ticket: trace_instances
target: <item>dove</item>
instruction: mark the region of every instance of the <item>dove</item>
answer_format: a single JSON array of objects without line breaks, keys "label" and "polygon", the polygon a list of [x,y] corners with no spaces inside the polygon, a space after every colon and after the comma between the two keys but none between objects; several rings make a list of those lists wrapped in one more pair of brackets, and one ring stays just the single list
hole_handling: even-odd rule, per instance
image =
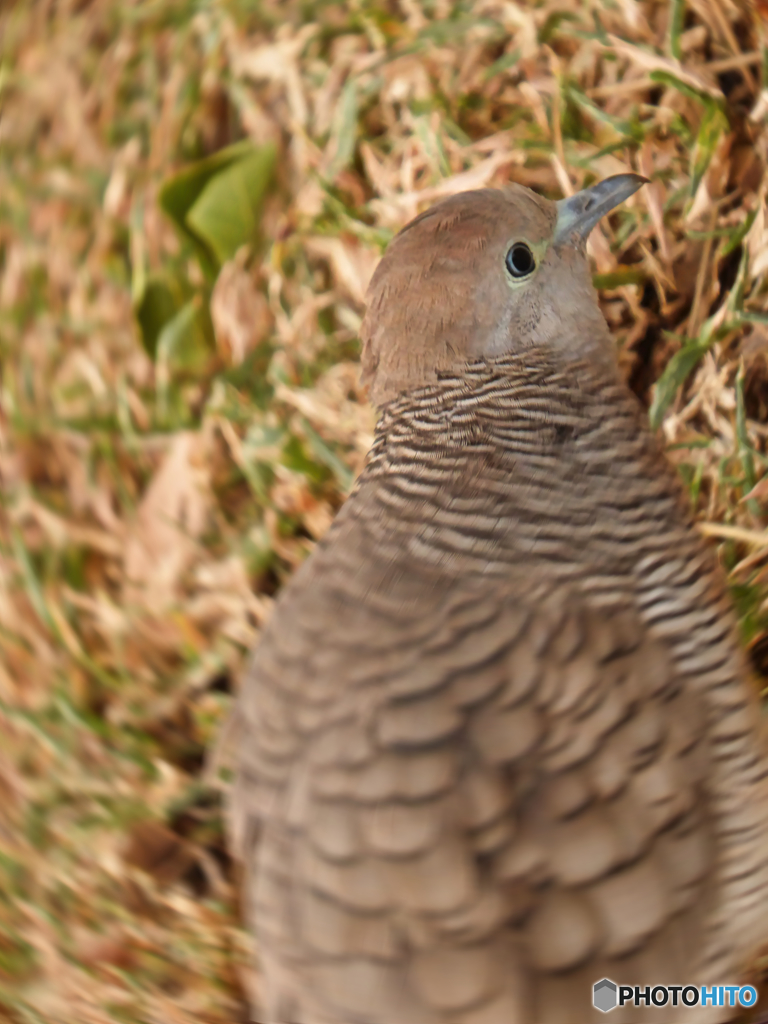
[{"label": "dove", "polygon": [[[592,285],[585,240],[599,220],[636,191],[646,179],[627,173],[608,178],[556,203],[518,185],[465,192],[445,199],[415,218],[392,240],[371,281],[362,331],[362,372],[380,416],[366,466],[330,529],[282,592],[249,666],[236,709],[240,738],[228,811],[234,847],[244,863],[245,916],[256,947],[257,1020],[269,1024],[586,1024],[606,1018],[593,1005],[593,985],[602,979],[628,986],[739,984],[768,933],[768,791],[759,711],[719,566],[697,533],[674,473],[618,371],[615,348]],[[664,1007],[618,1006],[611,1024],[730,1021],[737,1009],[668,1004]]]}]

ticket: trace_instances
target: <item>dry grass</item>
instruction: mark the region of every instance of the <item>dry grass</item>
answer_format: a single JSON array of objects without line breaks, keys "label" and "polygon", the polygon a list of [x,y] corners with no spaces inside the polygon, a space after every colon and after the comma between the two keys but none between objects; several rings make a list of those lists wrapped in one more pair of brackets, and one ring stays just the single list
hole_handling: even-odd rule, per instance
[{"label": "dry grass", "polygon": [[[768,142],[763,37],[768,9],[727,0],[545,0],[530,3],[361,0],[355,3],[158,0],[28,0],[0,7],[0,471],[4,498],[0,522],[0,1017],[11,1022],[217,1022],[245,1020],[250,971],[236,912],[235,874],[224,850],[218,779],[204,768],[244,662],[276,590],[327,527],[366,452],[374,421],[356,382],[357,335],[366,283],[386,239],[429,200],[472,186],[516,180],[554,197],[631,166],[653,181],[592,238],[597,281],[627,377],[664,431],[705,532],[720,546],[758,674],[768,665],[768,561],[766,443],[768,436]],[[159,209],[159,188],[173,172],[241,138],[278,147],[276,182],[263,209],[261,239],[213,272]],[[182,283],[210,330],[186,362],[143,342],[134,313],[157,274]]]}]

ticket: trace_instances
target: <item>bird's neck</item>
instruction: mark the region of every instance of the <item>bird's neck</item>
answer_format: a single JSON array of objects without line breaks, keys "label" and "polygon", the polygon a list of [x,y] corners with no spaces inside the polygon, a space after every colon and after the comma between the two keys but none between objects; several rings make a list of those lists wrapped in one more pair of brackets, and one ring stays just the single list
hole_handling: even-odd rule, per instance
[{"label": "bird's neck", "polygon": [[522,456],[536,452],[561,458],[566,440],[601,429],[610,413],[629,414],[635,431],[648,432],[636,417],[637,403],[619,377],[615,363],[592,360],[566,362],[549,353],[532,350],[515,355],[467,364],[459,373],[443,373],[435,384],[401,395],[382,409],[369,459],[370,467],[419,455],[427,465],[480,454]]},{"label": "bird's neck", "polygon": [[565,367],[521,355],[498,361],[472,364],[461,375],[442,377],[438,384],[401,397],[383,410],[367,467],[358,485],[362,502],[352,501],[349,515],[361,514],[373,545],[391,552],[416,551],[418,558],[438,560],[485,572],[492,565],[501,571],[524,553],[544,566],[567,565],[576,571],[583,557],[593,568],[603,562],[612,572],[617,559],[636,558],[659,527],[644,513],[649,504],[673,523],[681,522],[678,490],[635,399],[616,373],[592,362]]}]

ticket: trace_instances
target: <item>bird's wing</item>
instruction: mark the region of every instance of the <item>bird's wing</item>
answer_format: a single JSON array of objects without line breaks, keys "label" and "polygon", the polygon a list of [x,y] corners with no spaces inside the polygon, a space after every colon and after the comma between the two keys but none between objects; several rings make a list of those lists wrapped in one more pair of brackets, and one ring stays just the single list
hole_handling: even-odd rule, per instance
[{"label": "bird's wing", "polygon": [[[242,704],[247,726],[232,806],[251,876],[248,910],[263,968],[264,1021],[297,1024],[582,1024],[602,1017],[592,1009],[592,984],[605,976],[622,984],[691,982],[711,895],[714,853],[706,783],[706,728],[700,705],[680,679],[663,644],[651,638],[631,606],[597,609],[581,595],[490,587],[485,580],[481,591],[464,585],[421,599],[421,610],[349,603],[325,594],[321,613],[311,587],[288,605],[263,640]],[[642,1011],[613,1014],[613,1021],[648,1020]],[[668,1008],[664,1021],[687,1020]],[[306,632],[315,616],[318,635]]]}]

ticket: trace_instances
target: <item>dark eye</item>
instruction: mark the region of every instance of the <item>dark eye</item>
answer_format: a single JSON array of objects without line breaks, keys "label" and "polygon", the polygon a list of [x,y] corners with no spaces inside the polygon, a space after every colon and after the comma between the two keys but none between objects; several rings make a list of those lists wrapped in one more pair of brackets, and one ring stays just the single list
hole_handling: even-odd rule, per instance
[{"label": "dark eye", "polygon": [[525,243],[521,242],[517,242],[511,246],[506,256],[506,266],[513,278],[520,279],[529,276],[534,270],[536,266],[535,258],[529,246]]}]

